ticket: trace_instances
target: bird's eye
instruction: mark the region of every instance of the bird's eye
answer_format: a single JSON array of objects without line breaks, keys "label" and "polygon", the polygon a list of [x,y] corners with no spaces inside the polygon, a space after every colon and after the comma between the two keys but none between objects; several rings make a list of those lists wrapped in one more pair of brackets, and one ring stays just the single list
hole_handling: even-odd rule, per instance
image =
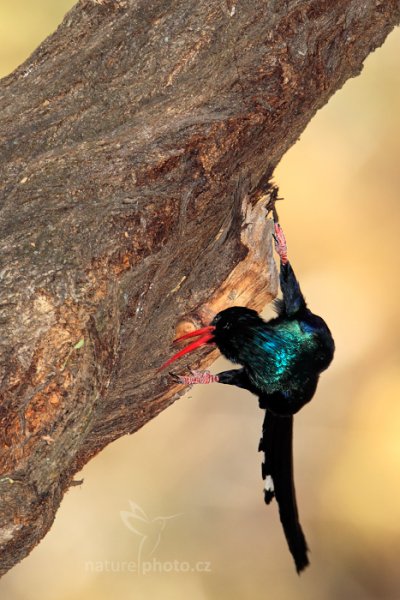
[{"label": "bird's eye", "polygon": [[220,321],[221,317],[218,313],[213,319],[211,323],[213,325],[215,325]]}]

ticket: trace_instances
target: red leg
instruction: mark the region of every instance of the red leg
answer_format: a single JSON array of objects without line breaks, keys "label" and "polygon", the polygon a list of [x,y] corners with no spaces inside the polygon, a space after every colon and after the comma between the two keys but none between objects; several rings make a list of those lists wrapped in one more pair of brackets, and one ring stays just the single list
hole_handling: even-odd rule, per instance
[{"label": "red leg", "polygon": [[287,253],[287,245],[285,236],[281,227],[278,223],[274,223],[275,234],[274,235],[275,245],[275,249],[280,258],[283,265],[287,264],[288,260]]},{"label": "red leg", "polygon": [[172,375],[177,378],[178,382],[185,385],[202,384],[207,384],[214,383],[219,381],[218,375],[214,375],[207,371],[201,371],[193,370],[190,375]]}]

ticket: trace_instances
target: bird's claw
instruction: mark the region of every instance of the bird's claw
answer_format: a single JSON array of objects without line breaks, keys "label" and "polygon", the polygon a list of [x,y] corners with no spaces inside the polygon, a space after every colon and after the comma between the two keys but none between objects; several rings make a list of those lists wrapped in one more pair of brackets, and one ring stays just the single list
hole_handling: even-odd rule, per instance
[{"label": "bird's claw", "polygon": [[277,201],[282,200],[282,198],[279,198],[278,195],[279,191],[277,186],[273,186],[272,191],[271,189],[269,200],[266,206],[267,214],[267,218],[271,212],[272,214],[274,222],[274,223],[278,223],[279,220],[277,211],[275,205]]},{"label": "bird's claw", "polygon": [[178,383],[180,384],[185,383],[182,381],[182,377],[172,372],[169,372],[170,377],[171,377],[174,382],[174,383]]},{"label": "bird's claw", "polygon": [[288,262],[287,253],[287,245],[285,236],[281,227],[278,223],[274,223],[274,234],[273,234],[275,245],[275,249],[277,253],[280,257],[282,264],[286,264]]}]

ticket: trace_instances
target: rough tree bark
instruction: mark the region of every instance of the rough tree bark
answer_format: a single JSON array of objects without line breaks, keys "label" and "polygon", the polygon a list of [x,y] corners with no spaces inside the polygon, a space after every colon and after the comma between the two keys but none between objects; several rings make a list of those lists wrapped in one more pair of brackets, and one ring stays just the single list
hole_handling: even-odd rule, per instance
[{"label": "rough tree bark", "polygon": [[[175,400],[182,390],[156,369],[168,357],[176,326],[184,329],[207,323],[214,312],[233,304],[250,305],[259,310],[276,292],[277,281],[272,258],[269,227],[264,218],[265,185],[284,152],[293,144],[314,114],[347,79],[359,73],[366,55],[381,44],[400,16],[398,0],[247,0],[82,0],[68,13],[60,26],[21,67],[0,83],[1,190],[0,231],[1,479],[1,573],[23,558],[49,529],[64,492],[72,485],[74,473],[109,442],[127,433],[132,433]],[[204,365],[216,357],[214,352],[202,354]]]}]

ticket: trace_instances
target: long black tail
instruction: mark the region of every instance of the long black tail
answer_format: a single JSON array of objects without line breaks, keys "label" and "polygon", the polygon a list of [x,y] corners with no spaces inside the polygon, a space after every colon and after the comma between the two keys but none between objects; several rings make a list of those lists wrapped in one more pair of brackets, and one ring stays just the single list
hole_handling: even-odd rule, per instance
[{"label": "long black tail", "polygon": [[279,507],[280,518],[288,545],[295,562],[297,572],[300,573],[309,563],[307,555],[308,549],[304,534],[300,525],[296,500],[293,473],[293,446],[292,442],[293,432],[293,416],[278,416],[266,410],[259,450],[265,452],[265,461],[262,466],[262,474],[265,484],[264,492],[267,505],[275,497]]}]

